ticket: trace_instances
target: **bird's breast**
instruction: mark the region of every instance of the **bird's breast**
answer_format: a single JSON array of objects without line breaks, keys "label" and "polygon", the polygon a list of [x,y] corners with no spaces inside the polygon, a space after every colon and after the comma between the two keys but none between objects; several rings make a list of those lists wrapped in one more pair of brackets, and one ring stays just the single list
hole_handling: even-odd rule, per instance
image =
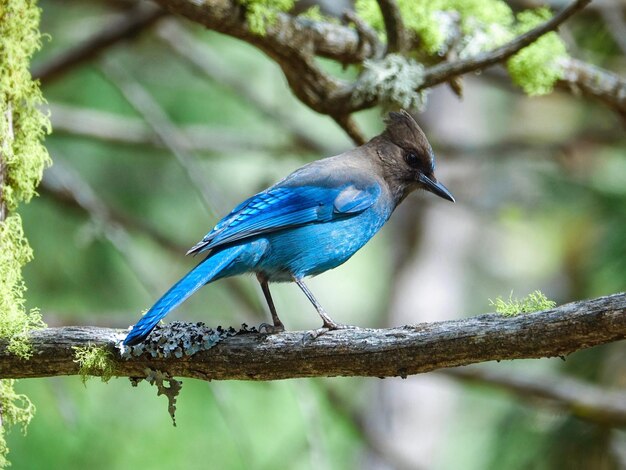
[{"label": "bird's breast", "polygon": [[355,216],[319,224],[313,224],[284,230],[263,236],[268,240],[268,248],[265,255],[258,264],[256,270],[264,273],[270,281],[278,282],[291,281],[293,276],[300,277],[316,275],[340,265],[346,261],[379,231],[390,215],[381,210],[367,210]]}]

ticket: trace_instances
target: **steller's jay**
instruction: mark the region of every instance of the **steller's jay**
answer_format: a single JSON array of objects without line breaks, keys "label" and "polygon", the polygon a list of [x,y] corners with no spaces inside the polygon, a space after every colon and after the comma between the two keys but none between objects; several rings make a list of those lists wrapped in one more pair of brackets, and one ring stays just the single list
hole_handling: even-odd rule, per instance
[{"label": "steller's jay", "polygon": [[303,282],[303,277],[316,275],[341,265],[366,243],[382,227],[398,204],[413,190],[422,188],[454,203],[453,195],[434,176],[435,158],[427,138],[408,112],[389,113],[385,131],[362,146],[339,155],[316,161],[301,167],[276,184],[244,201],[222,220],[198,243],[189,250],[187,254],[207,253],[206,258],[166,292],[138,322],[124,340],[124,345],[134,345],[142,342],[161,319],[204,285],[219,279],[250,272],[256,274],[272,315],[273,325],[262,325],[267,332],[283,331],[284,327],[276,312],[267,282],[295,282],[313,304],[323,321],[323,326],[310,334],[315,337],[326,331],[344,327],[331,319]]}]

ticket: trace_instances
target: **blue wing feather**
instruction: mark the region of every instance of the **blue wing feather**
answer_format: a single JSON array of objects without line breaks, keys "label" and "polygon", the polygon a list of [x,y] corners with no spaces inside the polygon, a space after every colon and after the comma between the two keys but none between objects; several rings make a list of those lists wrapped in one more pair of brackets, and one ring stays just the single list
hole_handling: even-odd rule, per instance
[{"label": "blue wing feather", "polygon": [[340,187],[313,186],[275,186],[250,198],[239,205],[196,245],[187,253],[198,253],[250,237],[291,227],[313,223],[326,222],[334,218],[350,216],[361,212],[374,204],[380,194],[380,187],[375,183],[363,189],[357,188],[353,185]]}]

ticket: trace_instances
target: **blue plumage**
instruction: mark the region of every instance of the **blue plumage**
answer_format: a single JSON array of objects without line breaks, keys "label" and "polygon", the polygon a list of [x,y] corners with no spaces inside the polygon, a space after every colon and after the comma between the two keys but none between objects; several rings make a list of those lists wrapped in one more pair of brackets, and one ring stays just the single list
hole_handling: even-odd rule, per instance
[{"label": "blue plumage", "polygon": [[453,201],[451,194],[433,176],[434,156],[425,136],[408,113],[391,113],[386,131],[363,146],[343,154],[314,162],[299,169],[277,184],[241,203],[187,253],[207,253],[207,257],[160,298],[133,328],[124,341],[125,346],[140,343],[164,316],[179,305],[203,285],[221,278],[251,272],[257,275],[271,311],[274,325],[266,330],[282,331],[283,326],[276,313],[269,291],[268,282],[292,281],[297,283],[315,306],[325,325],[317,333],[340,327],[325,312],[301,280],[305,277],[318,274],[342,264],[367,242],[385,223],[397,205],[413,190],[420,187]]}]

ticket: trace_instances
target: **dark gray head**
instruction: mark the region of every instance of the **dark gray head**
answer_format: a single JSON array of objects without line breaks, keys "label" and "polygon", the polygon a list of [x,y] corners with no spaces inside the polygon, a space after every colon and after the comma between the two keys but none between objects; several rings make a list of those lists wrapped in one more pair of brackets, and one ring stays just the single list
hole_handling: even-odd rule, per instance
[{"label": "dark gray head", "polygon": [[397,196],[398,202],[414,190],[420,187],[454,203],[454,198],[445,186],[437,181],[434,174],[435,166],[435,158],[431,147],[424,133],[409,113],[403,110],[399,112],[391,112],[386,120],[386,130],[370,142],[375,148],[382,165],[383,176]]}]

